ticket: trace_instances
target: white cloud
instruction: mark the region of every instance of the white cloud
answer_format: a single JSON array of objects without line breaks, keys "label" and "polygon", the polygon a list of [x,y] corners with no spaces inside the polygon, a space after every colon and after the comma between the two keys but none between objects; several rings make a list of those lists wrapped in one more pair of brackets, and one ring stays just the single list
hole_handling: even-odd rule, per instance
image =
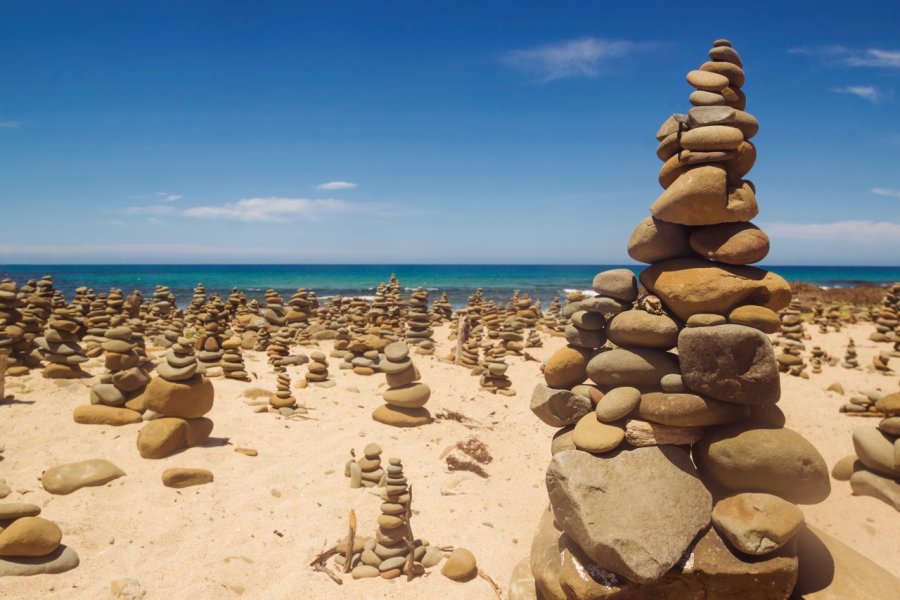
[{"label": "white cloud", "polygon": [[316,186],[316,189],[321,190],[326,190],[331,191],[336,190],[353,189],[357,187],[357,184],[352,182],[336,181],[331,181]]},{"label": "white cloud", "polygon": [[874,48],[864,49],[853,49],[838,45],[833,46],[792,48],[789,52],[817,57],[831,64],[852,67],[888,68],[900,68],[900,50],[890,50]]},{"label": "white cloud", "polygon": [[873,194],[890,197],[900,198],[900,189],[886,188],[874,188],[870,190]]},{"label": "white cloud", "polygon": [[287,221],[293,218],[316,219],[326,214],[370,211],[375,210],[375,205],[353,204],[340,200],[273,197],[241,199],[237,202],[218,206],[202,206],[186,209],[182,214],[188,217],[203,219],[220,219],[250,222],[268,222]]},{"label": "white cloud", "polygon": [[22,127],[22,122],[16,120],[14,121],[0,121],[0,128],[13,129],[18,129]]},{"label": "white cloud", "polygon": [[507,52],[503,57],[503,61],[508,65],[535,78],[543,83],[562,78],[577,77],[597,77],[605,65],[615,59],[625,57],[650,45],[622,40],[610,40],[598,38],[581,38]]},{"label": "white cloud", "polygon": [[148,205],[146,206],[132,206],[124,209],[124,214],[135,215],[157,216],[157,217],[171,214],[175,212],[175,208],[170,205]]},{"label": "white cloud", "polygon": [[879,102],[883,97],[883,95],[876,86],[845,86],[847,87],[833,88],[831,91],[838,93],[854,95],[874,103]]},{"label": "white cloud", "polygon": [[806,224],[796,223],[775,222],[758,225],[773,237],[813,240],[819,240],[870,243],[882,246],[887,245],[900,246],[900,223],[895,223],[883,221],[878,222],[867,220],[851,220],[829,223],[810,223]]},{"label": "white cloud", "polygon": [[182,195],[174,194],[170,194],[166,192],[159,192],[155,195],[162,201],[169,202],[175,202],[185,197]]}]

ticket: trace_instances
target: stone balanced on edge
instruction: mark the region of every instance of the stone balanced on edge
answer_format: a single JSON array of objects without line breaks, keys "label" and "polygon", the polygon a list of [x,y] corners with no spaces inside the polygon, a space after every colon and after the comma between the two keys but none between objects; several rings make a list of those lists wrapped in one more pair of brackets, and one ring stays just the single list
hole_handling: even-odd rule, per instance
[{"label": "stone balanced on edge", "polygon": [[532,545],[530,558],[514,569],[510,598],[788,598],[797,582],[798,562],[795,538],[805,522],[797,504],[820,503],[831,492],[827,468],[818,451],[799,434],[783,427],[784,418],[777,406],[781,380],[768,332],[778,331],[778,311],[788,306],[792,290],[780,276],[747,265],[762,259],[770,247],[766,234],[748,221],[758,214],[754,185],[742,179],[754,164],[756,150],[748,140],[758,131],[757,120],[746,112],[741,59],[727,40],[717,40],[709,53],[711,60],[687,75],[693,107],[688,114],[671,116],[659,131],[662,193],[629,240],[629,255],[649,264],[640,277],[649,294],[639,297],[636,277],[625,268],[598,274],[593,286],[598,295],[569,309],[573,321],[566,329],[567,345],[551,357],[545,367],[546,385],[537,385],[531,408],[544,423],[563,428],[554,438],[546,482],[550,502]]}]

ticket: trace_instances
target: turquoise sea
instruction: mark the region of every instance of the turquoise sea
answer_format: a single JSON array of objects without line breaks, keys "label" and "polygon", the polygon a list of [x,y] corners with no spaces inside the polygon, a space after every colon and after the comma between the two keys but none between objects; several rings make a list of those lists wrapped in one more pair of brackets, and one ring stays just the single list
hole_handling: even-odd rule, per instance
[{"label": "turquoise sea", "polygon": [[[272,288],[287,296],[299,287],[311,288],[322,298],[335,295],[356,296],[371,296],[379,283],[387,281],[391,274],[396,274],[402,286],[408,290],[424,287],[431,292],[446,292],[454,305],[463,305],[468,295],[481,286],[487,298],[506,300],[516,289],[548,302],[553,296],[563,296],[568,290],[590,290],[592,278],[599,271],[622,266],[639,271],[643,265],[448,265],[435,265],[0,265],[0,279],[8,277],[19,283],[48,274],[53,276],[56,288],[70,298],[76,287],[86,286],[102,292],[116,287],[128,293],[136,289],[149,293],[156,284],[166,285],[174,292],[180,304],[189,301],[194,286],[201,281],[208,291],[226,295],[233,288],[240,288],[250,297],[261,298],[265,289]],[[790,281],[801,281],[822,286],[846,286],[864,284],[884,285],[900,280],[900,267],[776,266],[764,266]]]}]

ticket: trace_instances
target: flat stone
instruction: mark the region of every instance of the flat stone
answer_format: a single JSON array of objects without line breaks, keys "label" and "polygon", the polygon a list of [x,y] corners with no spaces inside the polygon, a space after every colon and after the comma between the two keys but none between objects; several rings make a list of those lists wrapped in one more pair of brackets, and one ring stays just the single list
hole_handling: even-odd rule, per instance
[{"label": "flat stone", "polygon": [[80,405],[75,408],[73,412],[73,418],[76,423],[83,424],[101,425],[120,426],[130,424],[140,423],[142,419],[140,412],[126,408],[119,408],[110,406],[98,405]]},{"label": "flat stone", "polygon": [[622,428],[609,425],[598,420],[595,414],[589,412],[579,420],[573,431],[573,442],[575,447],[586,452],[598,454],[608,452],[618,447],[624,441],[625,433]]},{"label": "flat stone", "polygon": [[604,330],[594,331],[581,329],[572,324],[568,324],[564,329],[564,337],[569,345],[587,349],[589,350],[602,347],[606,341],[606,334]]},{"label": "flat stone", "polygon": [[19,503],[0,503],[0,521],[9,520],[14,520],[22,517],[31,516],[38,516],[41,512],[41,508],[37,505],[26,503]]},{"label": "flat stone", "polygon": [[726,101],[723,95],[719,93],[704,91],[700,90],[696,90],[690,94],[689,99],[690,103],[694,106],[716,106],[725,105]]},{"label": "flat stone", "polygon": [[51,494],[66,495],[84,487],[97,486],[103,485],[126,474],[123,470],[105,459],[91,459],[61,465],[47,469],[41,477],[42,484],[45,490]]},{"label": "flat stone", "polygon": [[136,391],[147,385],[150,381],[150,376],[144,371],[138,367],[132,367],[132,368],[112,374],[112,382],[118,390],[128,393]]},{"label": "flat stone", "polygon": [[641,395],[638,411],[638,417],[659,424],[674,426],[701,427],[719,425],[730,423],[748,418],[750,414],[749,407],[731,403],[721,402],[690,393],[667,393],[654,392]]},{"label": "flat stone", "polygon": [[428,402],[431,392],[430,387],[423,383],[412,383],[404,386],[391,388],[383,392],[382,396],[387,403],[404,408],[418,408],[423,406]]},{"label": "flat stone", "polygon": [[898,444],[892,436],[887,436],[874,427],[866,425],[859,425],[854,428],[852,436],[854,448],[859,459],[868,469],[882,475],[895,478],[900,476],[900,451],[898,451]]},{"label": "flat stone", "polygon": [[858,469],[852,475],[849,481],[854,495],[863,495],[872,497],[881,500],[894,508],[895,510],[900,511],[900,482],[895,478],[885,477],[879,474],[863,469]]},{"label": "flat stone", "polygon": [[619,346],[653,348],[664,350],[672,349],[677,344],[679,328],[675,321],[666,315],[657,315],[641,310],[630,310],[619,313],[611,320],[607,330],[610,341]]},{"label": "flat stone", "polygon": [[739,128],[723,125],[711,125],[692,129],[683,133],[681,137],[681,144],[683,148],[693,151],[707,151],[730,150],[736,149],[744,139],[743,134]]},{"label": "flat stone", "polygon": [[164,471],[162,475],[162,481],[165,486],[173,488],[182,488],[210,483],[214,478],[213,473],[209,470],[197,468],[169,468]]},{"label": "flat stone", "polygon": [[409,348],[405,342],[399,341],[401,342],[394,342],[385,346],[384,353],[387,359],[392,362],[399,363],[405,362],[409,355]]},{"label": "flat stone", "polygon": [[18,557],[0,558],[0,577],[9,576],[30,576],[46,574],[59,574],[75,568],[79,565],[79,559],[77,554],[72,548],[61,545],[48,555],[40,557]]},{"label": "flat stone", "polygon": [[789,429],[754,429],[737,425],[711,430],[693,449],[693,457],[702,476],[733,492],[759,492],[770,493],[799,504],[813,504],[823,501],[831,490],[827,466],[824,460],[814,446],[799,434]]},{"label": "flat stone", "polygon": [[708,313],[698,313],[690,316],[687,320],[685,324],[688,327],[707,327],[726,324],[727,320],[726,317],[721,315]]},{"label": "flat stone", "polygon": [[653,217],[667,222],[691,226],[711,225],[729,222],[746,222],[754,218],[758,213],[758,205],[752,188],[747,182],[733,183],[728,182],[726,167],[715,164],[703,164],[685,170],[671,185],[667,187],[651,206],[651,213]]},{"label": "flat stone", "polygon": [[676,448],[655,446],[621,451],[601,457],[575,450],[554,454],[547,472],[546,481],[553,512],[560,527],[590,558],[610,570],[637,582],[650,582],[659,578],[675,565],[696,535],[709,524],[712,501],[710,494],[699,480],[687,452]]},{"label": "flat stone", "polygon": [[796,535],[804,525],[804,517],[802,511],[793,504],[774,495],[762,493],[743,493],[718,501],[712,510],[712,521],[719,533],[740,551],[755,556],[768,554],[782,547]]},{"label": "flat stone", "polygon": [[776,403],[780,397],[780,379],[774,352],[768,337],[759,330],[739,325],[727,324],[718,326],[683,329],[678,338],[678,352],[684,384],[690,389],[715,399],[740,404],[760,405]]},{"label": "flat stone", "polygon": [[90,399],[92,404],[96,405],[100,404],[108,406],[122,406],[126,401],[124,394],[112,384],[98,383],[91,388]]},{"label": "flat stone", "polygon": [[433,420],[429,412],[424,408],[413,408],[409,409],[387,405],[382,405],[375,409],[372,415],[374,420],[387,425],[398,427],[414,427],[429,424]]},{"label": "flat stone", "polygon": [[627,349],[618,348],[608,351],[599,353],[588,363],[587,374],[592,381],[602,388],[630,386],[643,390],[657,389],[661,378],[666,375],[679,372],[678,361],[675,355],[658,350],[637,348]]},{"label": "flat stone", "polygon": [[637,299],[637,281],[633,272],[628,269],[613,269],[599,273],[594,277],[592,287],[597,294],[625,302],[631,302]]},{"label": "flat stone", "polygon": [[181,367],[174,367],[166,361],[156,366],[156,371],[160,378],[164,379],[170,382],[177,382],[191,380],[195,375],[199,365],[192,355],[192,361],[185,366]]},{"label": "flat stone", "polygon": [[687,73],[686,80],[690,85],[699,90],[714,92],[719,92],[729,86],[729,79],[726,77],[717,73],[701,70],[694,70]]},{"label": "flat stone", "polygon": [[781,326],[780,320],[777,313],[765,307],[752,305],[744,305],[736,308],[729,313],[728,317],[728,321],[733,324],[740,325],[757,329],[767,334],[772,334],[776,333],[780,330]]}]

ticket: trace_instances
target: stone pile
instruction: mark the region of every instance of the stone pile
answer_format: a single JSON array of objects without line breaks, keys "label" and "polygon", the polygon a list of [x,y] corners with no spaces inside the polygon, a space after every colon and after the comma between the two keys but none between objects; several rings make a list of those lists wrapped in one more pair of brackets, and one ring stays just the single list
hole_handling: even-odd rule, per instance
[{"label": "stone pile", "polygon": [[41,324],[27,309],[15,283],[8,278],[4,278],[0,283],[0,331],[7,339],[8,365],[7,376],[14,377],[28,374],[31,369],[40,367],[41,363],[39,355],[33,354],[34,348],[34,339],[41,333]]},{"label": "stone pile", "polygon": [[893,356],[900,356],[900,282],[892,285],[886,292],[881,305],[872,317],[877,330],[870,336],[871,340],[877,342],[887,342],[893,344]]},{"label": "stone pile", "polygon": [[364,487],[368,488],[377,486],[382,487],[385,485],[385,471],[382,467],[381,455],[382,451],[381,447],[373,443],[366,445],[363,451],[364,457],[355,460],[352,458],[348,461],[345,467],[345,477],[350,478],[350,488],[359,488]]},{"label": "stone pile", "polygon": [[494,356],[486,364],[483,372],[480,377],[479,384],[481,388],[492,393],[507,396],[516,396],[515,390],[511,388],[512,382],[506,374],[508,366],[504,356]]},{"label": "stone pile", "polygon": [[245,366],[242,353],[242,340],[240,336],[236,334],[221,343],[223,353],[220,364],[225,378],[249,382],[250,378]]},{"label": "stone pile", "polygon": [[877,390],[867,390],[851,396],[848,402],[841,406],[840,412],[856,416],[862,415],[865,416],[886,416],[877,407],[877,402],[882,398],[883,394]]},{"label": "stone pile", "polygon": [[295,332],[294,339],[297,339],[300,332],[308,328],[310,323],[310,319],[317,308],[314,295],[308,290],[304,288],[298,288],[288,301],[288,308],[285,314],[285,324]]},{"label": "stone pile", "polygon": [[207,440],[213,428],[213,422],[204,416],[212,409],[214,400],[214,389],[210,380],[198,371],[198,366],[191,341],[186,338],[179,338],[166,353],[163,361],[156,367],[157,377],[152,378],[143,395],[145,406],[151,417],[138,433],[137,446],[141,457],[154,459],[167,457],[183,449],[201,444]]},{"label": "stone pile", "polygon": [[832,470],[833,476],[839,480],[849,481],[854,494],[871,496],[889,504],[896,510],[900,512],[900,391],[891,394],[877,395],[877,399],[872,406],[873,412],[884,416],[877,426],[860,425],[853,429],[852,439],[856,455],[847,457],[838,462]]},{"label": "stone pile", "polygon": [[309,361],[305,378],[308,383],[312,383],[322,387],[330,387],[335,383],[329,381],[328,365],[326,357],[322,352],[316,351],[309,354]]},{"label": "stone pile", "polygon": [[382,395],[385,404],[376,408],[372,415],[374,420],[387,425],[402,427],[418,426],[430,423],[432,418],[425,406],[432,394],[428,385],[419,382],[420,376],[409,355],[409,348],[405,342],[400,341],[389,344],[384,349],[384,355],[379,364],[379,369],[385,374],[388,388]]},{"label": "stone pile", "polygon": [[873,366],[876,372],[885,375],[890,376],[894,375],[894,370],[888,365],[892,354],[886,351],[882,351],[873,356]]},{"label": "stone pile", "polygon": [[711,60],[687,75],[694,109],[666,120],[658,133],[662,192],[632,236],[627,249],[634,259],[648,263],[639,280],[649,294],[639,297],[635,276],[625,269],[599,273],[592,284],[597,296],[574,301],[564,347],[549,358],[544,369],[545,384],[536,386],[530,408],[544,423],[562,429],[553,440],[546,482],[550,503],[531,548],[530,571],[521,564],[510,587],[524,597],[563,598],[789,598],[797,580],[798,562],[794,537],[803,527],[803,514],[795,504],[821,503],[831,490],[827,467],[816,449],[799,434],[783,427],[784,417],[776,406],[781,392],[777,361],[767,334],[778,330],[778,311],[789,306],[790,286],[775,274],[748,265],[763,259],[768,249],[767,235],[749,222],[758,213],[754,185],[742,179],[754,164],[756,120],[745,111],[744,75],[739,56],[727,40],[717,40],[709,52]]},{"label": "stone pile", "polygon": [[287,312],[284,305],[284,298],[276,291],[271,289],[267,289],[264,294],[265,307],[261,313],[267,322],[270,329],[274,330],[285,326]]},{"label": "stone pile", "polygon": [[296,405],[296,399],[291,392],[290,381],[290,375],[286,372],[279,372],[276,376],[276,393],[270,397],[269,402],[271,407],[277,411],[281,409],[287,409],[292,412]]},{"label": "stone pile", "polygon": [[777,345],[780,347],[781,351],[776,357],[779,371],[783,373],[787,373],[793,376],[808,378],[808,374],[806,370],[807,365],[803,354],[806,346],[801,342],[786,338],[777,341]]},{"label": "stone pile", "polygon": [[416,354],[425,355],[432,355],[435,349],[433,336],[434,332],[431,326],[431,318],[428,313],[428,292],[424,289],[420,288],[413,292],[408,303],[408,308],[406,314],[406,323],[407,329],[405,336],[407,343],[414,347]]},{"label": "stone pile", "polygon": [[560,302],[558,297],[553,297],[551,301],[550,305],[545,313],[542,322],[543,329],[553,336],[559,336],[563,335],[563,328]]},{"label": "stone pile", "polygon": [[196,355],[199,373],[204,374],[208,377],[222,376],[223,372],[221,368],[221,362],[224,355],[223,342],[220,332],[220,327],[218,323],[214,321],[208,321],[202,324],[203,328],[195,343]]},{"label": "stone pile", "polygon": [[41,337],[34,338],[34,343],[41,358],[49,363],[44,367],[43,377],[53,379],[65,379],[80,378],[88,375],[79,366],[89,360],[78,341],[78,334],[80,327],[75,317],[66,309],[61,309],[51,317]]},{"label": "stone pile", "polygon": [[780,337],[799,342],[804,339],[808,339],[805,329],[805,323],[803,319],[801,309],[798,302],[794,300],[789,307],[779,312],[780,322],[781,322]]},{"label": "stone pile", "polygon": [[430,312],[431,320],[433,325],[439,325],[446,322],[451,322],[453,315],[452,305],[449,301],[446,292],[443,292],[440,297],[433,302]]},{"label": "stone pile", "polygon": [[860,367],[856,349],[854,339],[850,338],[846,347],[845,354],[841,366],[847,369],[859,369]]},{"label": "stone pile", "polygon": [[59,526],[54,522],[39,516],[41,509],[38,505],[23,503],[0,503],[0,549],[0,576],[28,576],[42,574],[58,574],[72,569],[78,566],[80,560],[74,550],[61,544],[62,532]]},{"label": "stone pile", "polygon": [[145,366],[147,359],[143,346],[143,338],[136,336],[130,328],[125,326],[116,326],[105,331],[105,341],[102,345],[107,372],[100,376],[100,381],[92,387],[90,395],[90,406],[78,406],[74,412],[74,418],[77,423],[90,424],[121,425],[140,422],[144,407],[142,395],[151,378]]}]

